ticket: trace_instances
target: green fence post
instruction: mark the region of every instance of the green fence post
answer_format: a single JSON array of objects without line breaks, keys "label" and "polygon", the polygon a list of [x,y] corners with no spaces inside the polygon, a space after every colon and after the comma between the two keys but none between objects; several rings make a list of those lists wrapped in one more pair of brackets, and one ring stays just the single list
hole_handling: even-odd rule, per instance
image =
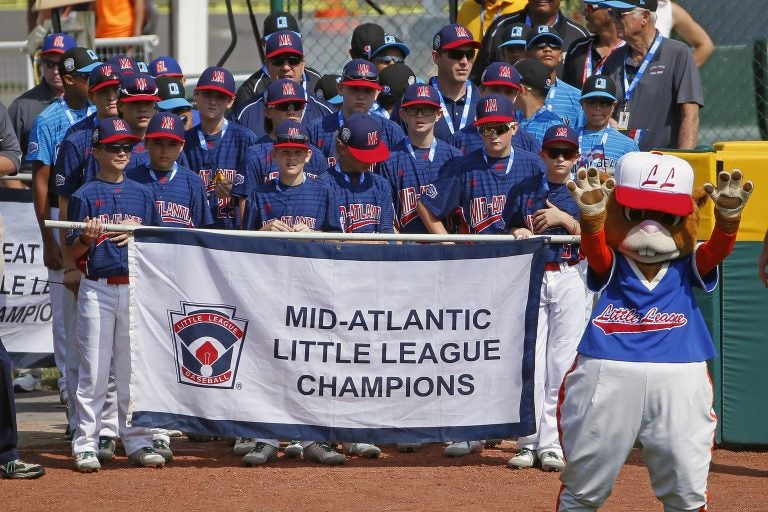
[{"label": "green fence post", "polygon": [[284,11],[284,1],[282,0],[270,0],[270,12],[280,11]]}]

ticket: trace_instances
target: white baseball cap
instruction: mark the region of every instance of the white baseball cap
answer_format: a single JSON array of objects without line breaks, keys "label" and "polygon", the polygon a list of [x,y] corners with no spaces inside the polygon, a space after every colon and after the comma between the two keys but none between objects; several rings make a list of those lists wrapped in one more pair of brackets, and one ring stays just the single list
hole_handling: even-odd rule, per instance
[{"label": "white baseball cap", "polygon": [[615,166],[614,179],[616,183],[615,196],[618,203],[629,208],[659,211],[680,216],[688,216],[694,211],[692,195],[694,179],[694,171],[688,162],[678,157],[654,152],[630,152],[621,157]]}]

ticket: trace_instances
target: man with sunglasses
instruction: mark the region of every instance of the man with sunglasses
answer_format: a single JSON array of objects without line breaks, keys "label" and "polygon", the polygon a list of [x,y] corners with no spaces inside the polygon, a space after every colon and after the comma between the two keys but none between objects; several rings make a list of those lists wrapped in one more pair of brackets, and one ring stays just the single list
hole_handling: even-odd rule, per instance
[{"label": "man with sunglasses", "polygon": [[[561,0],[529,0],[524,10],[517,13],[499,16],[488,29],[482,41],[482,46],[472,70],[471,78],[475,83],[479,83],[482,72],[490,63],[499,60],[501,56],[497,54],[497,50],[507,37],[511,26],[516,23],[523,23],[534,29],[540,26],[545,25],[560,34],[564,41],[563,47],[568,48],[575,41],[589,35],[584,28],[573,20],[564,15],[560,8]],[[558,70],[558,76],[562,71],[562,66]]]},{"label": "man with sunglasses", "polygon": [[619,158],[628,152],[639,151],[637,143],[633,140],[627,137],[611,126],[610,121],[617,101],[616,96],[616,86],[612,79],[605,75],[597,74],[589,77],[586,81],[582,90],[581,102],[585,114],[586,124],[579,134],[581,153],[575,169],[594,167],[613,176],[615,166]]},{"label": "man with sunglasses", "polygon": [[[566,466],[559,440],[557,410],[560,385],[568,369],[572,366],[583,330],[586,306],[585,284],[579,267],[580,257],[578,244],[565,243],[549,244],[540,297],[535,357],[534,396],[536,433],[517,439],[519,453],[507,462],[514,469],[528,469],[539,463],[543,471],[561,471]],[[519,238],[528,238],[532,235],[580,235],[578,207],[566,188],[566,184],[571,178],[571,171],[579,155],[578,132],[565,125],[557,125],[548,129],[543,140],[541,156],[546,166],[546,172],[524,180],[510,191],[503,216],[508,221],[511,234]]]},{"label": "man with sunglasses", "polygon": [[583,11],[587,29],[593,35],[575,41],[567,50],[562,78],[565,82],[580,89],[591,75],[601,73],[606,60],[615,50],[625,45],[625,41],[619,38],[607,7],[594,3],[585,2]]},{"label": "man with sunglasses", "polygon": [[[126,121],[115,116],[100,121],[99,126],[93,133],[93,155],[100,167],[95,179],[87,183],[73,194],[68,205],[68,219],[87,223],[85,229],[72,229],[67,232],[67,248],[73,261],[79,261],[86,272],[82,278],[78,295],[77,337],[80,350],[79,380],[76,396],[78,424],[72,443],[75,469],[84,473],[100,471],[101,466],[98,456],[102,418],[110,373],[113,367],[117,392],[118,432],[131,463],[148,467],[162,467],[166,460],[152,449],[152,429],[125,426],[129,399],[128,389],[131,373],[131,362],[128,321],[128,307],[129,303],[127,233],[105,232],[103,223],[157,225],[158,219],[151,190],[124,177],[124,171],[129,163],[131,150],[139,138],[132,134]],[[114,326],[106,332],[103,327],[108,324]]]},{"label": "man with sunglasses", "polygon": [[520,61],[514,65],[521,78],[522,91],[517,97],[515,104],[517,108],[517,115],[521,128],[535,138],[540,145],[543,141],[543,136],[547,129],[552,126],[562,124],[560,117],[546,107],[546,99],[549,89],[552,85],[551,72],[547,66],[535,59],[528,58]]},{"label": "man with sunglasses", "polygon": [[[237,123],[250,129],[258,138],[269,132],[264,130],[265,108],[263,93],[273,81],[281,79],[289,79],[302,86],[302,90],[307,91],[306,85],[314,86],[317,81],[311,82],[302,79],[304,56],[301,37],[288,29],[271,34],[266,44],[267,68],[269,72],[266,79],[261,81],[258,93],[245,103],[236,103],[234,119]],[[300,119],[303,125],[308,126],[312,121],[335,112],[335,109],[318,98],[305,94],[305,106]]]},{"label": "man with sunglasses", "polygon": [[625,40],[627,44],[613,53],[606,61],[602,74],[610,76],[617,85],[617,97],[619,101],[614,115],[618,129],[637,142],[642,152],[656,148],[693,149],[697,144],[699,121],[699,111],[703,104],[703,91],[700,76],[690,48],[680,41],[664,38],[655,27],[655,12],[657,8],[657,0],[609,0],[598,4],[609,7],[619,37]]}]

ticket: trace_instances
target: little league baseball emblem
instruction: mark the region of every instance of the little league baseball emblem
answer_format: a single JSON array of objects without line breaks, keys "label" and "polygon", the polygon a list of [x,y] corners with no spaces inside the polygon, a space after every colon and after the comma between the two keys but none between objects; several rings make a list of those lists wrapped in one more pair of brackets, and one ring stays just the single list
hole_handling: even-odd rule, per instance
[{"label": "little league baseball emblem", "polygon": [[228,305],[218,305],[182,303],[182,311],[169,311],[170,330],[174,341],[174,350],[178,381],[182,384],[203,387],[229,389],[234,388],[248,320],[235,317],[236,308]]}]

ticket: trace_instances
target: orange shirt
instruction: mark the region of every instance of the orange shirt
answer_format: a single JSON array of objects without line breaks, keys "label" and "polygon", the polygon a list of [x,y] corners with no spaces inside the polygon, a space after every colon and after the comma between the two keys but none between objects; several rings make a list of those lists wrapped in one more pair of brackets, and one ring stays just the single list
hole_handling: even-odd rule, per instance
[{"label": "orange shirt", "polygon": [[133,35],[134,13],[134,9],[132,0],[96,0],[94,7],[96,19],[96,27],[95,34],[97,38],[122,37],[129,37]]}]

